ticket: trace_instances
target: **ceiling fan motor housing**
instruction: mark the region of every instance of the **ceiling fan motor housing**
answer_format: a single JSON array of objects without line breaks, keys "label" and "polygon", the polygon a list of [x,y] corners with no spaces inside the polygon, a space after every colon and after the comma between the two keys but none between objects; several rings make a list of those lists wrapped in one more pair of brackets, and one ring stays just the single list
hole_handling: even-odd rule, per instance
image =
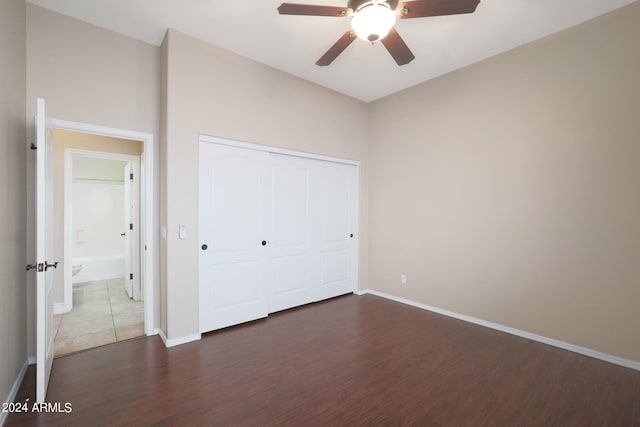
[{"label": "ceiling fan motor housing", "polygon": [[[349,8],[355,12],[363,7],[374,2],[371,0],[349,0],[347,6]],[[380,3],[386,3],[391,10],[395,10],[398,4],[398,0],[386,0]]]}]

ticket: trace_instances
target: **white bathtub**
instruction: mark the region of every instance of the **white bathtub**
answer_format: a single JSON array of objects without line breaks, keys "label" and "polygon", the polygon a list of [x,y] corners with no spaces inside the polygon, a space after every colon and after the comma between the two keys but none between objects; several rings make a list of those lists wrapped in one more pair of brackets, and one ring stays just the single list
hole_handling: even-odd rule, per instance
[{"label": "white bathtub", "polygon": [[125,274],[124,255],[115,255],[117,256],[76,258],[72,260],[72,265],[82,264],[82,269],[77,275],[72,277],[72,283],[79,283],[91,281],[104,280],[124,277]]}]

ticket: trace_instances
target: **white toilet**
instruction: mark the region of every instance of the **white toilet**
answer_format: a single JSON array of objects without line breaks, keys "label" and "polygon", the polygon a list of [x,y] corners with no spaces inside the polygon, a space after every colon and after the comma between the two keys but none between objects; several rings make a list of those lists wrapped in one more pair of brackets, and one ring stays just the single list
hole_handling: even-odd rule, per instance
[{"label": "white toilet", "polygon": [[72,265],[72,276],[76,276],[82,269],[82,264]]}]

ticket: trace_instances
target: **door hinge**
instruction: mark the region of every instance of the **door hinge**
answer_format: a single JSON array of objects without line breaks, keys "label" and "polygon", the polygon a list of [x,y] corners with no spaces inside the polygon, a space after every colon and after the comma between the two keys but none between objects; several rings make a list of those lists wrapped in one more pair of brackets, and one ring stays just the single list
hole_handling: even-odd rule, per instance
[{"label": "door hinge", "polygon": [[130,223],[130,225],[129,229],[132,230],[133,230],[133,223]]},{"label": "door hinge", "polygon": [[133,280],[133,273],[130,273],[129,278],[131,280]]},{"label": "door hinge", "polygon": [[37,146],[33,143],[30,144],[30,149],[33,150],[37,150]]},{"label": "door hinge", "polygon": [[134,174],[132,173],[130,173],[130,180],[133,181],[134,179]]}]

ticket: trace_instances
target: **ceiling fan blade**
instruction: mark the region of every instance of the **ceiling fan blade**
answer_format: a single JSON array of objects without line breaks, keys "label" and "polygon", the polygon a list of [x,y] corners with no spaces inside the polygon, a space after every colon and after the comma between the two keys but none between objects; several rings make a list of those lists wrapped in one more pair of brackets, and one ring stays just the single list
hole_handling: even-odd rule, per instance
[{"label": "ceiling fan blade", "polygon": [[353,31],[349,30],[341,36],[335,44],[316,62],[316,65],[321,66],[326,66],[330,64],[356,39],[356,35]]},{"label": "ceiling fan blade", "polygon": [[333,6],[311,5],[287,3],[282,3],[278,8],[279,13],[282,15],[299,15],[343,17],[348,14],[349,9],[345,7]]},{"label": "ceiling fan blade", "polygon": [[401,2],[397,8],[399,18],[404,19],[424,17],[448,15],[472,13],[476,10],[480,0],[416,0],[412,1]]},{"label": "ceiling fan blade", "polygon": [[396,30],[392,28],[388,35],[381,40],[381,41],[399,66],[405,65],[412,61],[415,57],[404,41]]}]

